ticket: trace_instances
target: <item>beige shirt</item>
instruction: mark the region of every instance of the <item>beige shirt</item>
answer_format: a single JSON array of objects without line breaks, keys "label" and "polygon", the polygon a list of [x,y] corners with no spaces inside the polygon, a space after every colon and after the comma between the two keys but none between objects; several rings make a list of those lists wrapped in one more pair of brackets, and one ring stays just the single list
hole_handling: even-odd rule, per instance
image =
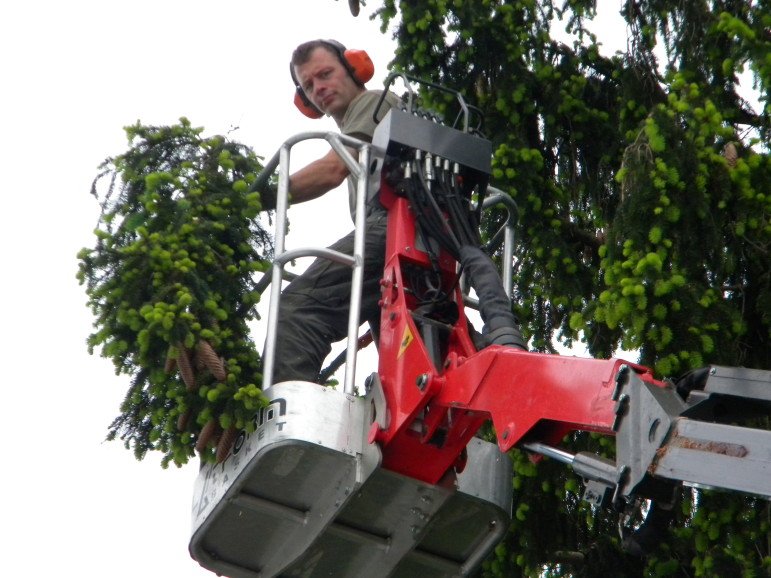
[{"label": "beige shirt", "polygon": [[[353,137],[366,142],[371,142],[376,126],[391,108],[402,108],[404,103],[394,94],[389,91],[378,110],[377,106],[384,91],[380,90],[368,90],[356,97],[349,106],[339,127],[342,134]],[[355,218],[356,184],[353,178],[348,176],[349,206],[352,218]],[[373,116],[377,109],[377,122]]]}]

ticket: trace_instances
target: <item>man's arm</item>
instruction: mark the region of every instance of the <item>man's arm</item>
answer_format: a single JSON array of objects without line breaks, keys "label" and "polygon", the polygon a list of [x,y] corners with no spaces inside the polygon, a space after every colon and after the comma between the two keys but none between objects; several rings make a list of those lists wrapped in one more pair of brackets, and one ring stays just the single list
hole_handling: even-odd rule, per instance
[{"label": "man's arm", "polygon": [[349,173],[348,168],[334,150],[330,150],[326,155],[302,168],[290,176],[290,191],[292,203],[302,203],[319,197],[341,185]]}]

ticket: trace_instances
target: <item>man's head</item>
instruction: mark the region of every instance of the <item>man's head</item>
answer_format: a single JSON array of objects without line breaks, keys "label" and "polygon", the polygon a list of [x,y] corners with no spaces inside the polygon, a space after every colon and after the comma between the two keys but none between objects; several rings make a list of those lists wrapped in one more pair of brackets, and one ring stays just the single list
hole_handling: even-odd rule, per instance
[{"label": "man's head", "polygon": [[318,117],[324,114],[331,115],[339,124],[352,100],[365,90],[364,85],[374,74],[374,66],[365,51],[347,50],[338,42],[329,40],[314,40],[300,45],[293,53],[290,68],[297,90],[295,102],[303,113],[311,117]]}]

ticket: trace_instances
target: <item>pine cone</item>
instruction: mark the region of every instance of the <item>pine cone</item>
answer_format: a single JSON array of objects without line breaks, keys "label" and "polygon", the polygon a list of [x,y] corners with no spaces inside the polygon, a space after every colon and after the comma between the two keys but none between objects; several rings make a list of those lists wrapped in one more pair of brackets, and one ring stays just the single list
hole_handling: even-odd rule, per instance
[{"label": "pine cone", "polygon": [[727,164],[730,168],[735,168],[737,163],[738,157],[738,152],[734,143],[730,142],[726,144],[726,145],[723,151],[723,154],[726,160]]},{"label": "pine cone", "polygon": [[217,445],[216,452],[216,463],[223,463],[230,453],[232,447],[238,436],[239,430],[232,426],[225,430],[222,434]]},{"label": "pine cone", "polygon": [[218,356],[210,344],[204,340],[199,340],[197,344],[196,351],[197,359],[200,359],[206,367],[218,381],[223,382],[227,376],[222,359]]},{"label": "pine cone", "polygon": [[196,382],[195,373],[192,366],[188,350],[183,347],[179,347],[178,350],[177,364],[183,381],[187,387],[191,391],[196,389]]},{"label": "pine cone", "polygon": [[175,368],[177,364],[177,361],[173,354],[175,348],[170,345],[165,362],[164,369],[165,373],[171,373]]},{"label": "pine cone", "polygon": [[189,422],[192,415],[192,411],[188,409],[188,410],[178,416],[177,423],[177,427],[178,431],[182,432],[186,431]]},{"label": "pine cone", "polygon": [[203,453],[214,439],[216,439],[221,429],[217,420],[213,419],[206,423],[201,430],[196,443],[195,448],[198,453]]}]

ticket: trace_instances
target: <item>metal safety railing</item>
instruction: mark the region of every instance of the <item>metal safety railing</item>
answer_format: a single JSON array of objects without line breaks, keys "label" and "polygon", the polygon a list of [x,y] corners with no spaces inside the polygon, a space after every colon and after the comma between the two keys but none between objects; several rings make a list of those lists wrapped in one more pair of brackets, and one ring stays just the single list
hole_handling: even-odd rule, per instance
[{"label": "metal safety railing", "polygon": [[[345,363],[346,367],[343,388],[344,393],[353,394],[355,386],[356,362],[358,349],[364,258],[364,243],[366,231],[366,201],[369,196],[369,183],[368,174],[371,155],[371,144],[334,132],[305,132],[286,140],[270,160],[250,190],[263,190],[278,167],[279,171],[276,205],[276,221],[274,245],[274,257],[271,270],[266,276],[271,287],[263,365],[263,388],[272,386],[275,363],[279,304],[281,297],[281,283],[285,275],[284,267],[288,262],[301,257],[325,258],[352,267],[352,284]],[[304,247],[290,250],[286,249],[289,171],[292,147],[301,142],[314,139],[325,139],[345,164],[356,185],[356,208],[354,216],[355,231],[353,256],[327,248],[315,247]],[[513,287],[513,250],[515,238],[515,228],[519,215],[517,206],[511,196],[493,187],[488,187],[488,195],[483,202],[483,210],[502,204],[508,213],[507,219],[488,244],[487,249],[490,253],[503,244],[503,255],[501,276],[506,294],[511,298]],[[479,309],[478,300],[465,294],[464,303],[472,309]],[[263,289],[269,284],[262,280],[258,285]],[[356,159],[349,149],[356,151]]]},{"label": "metal safety railing", "polygon": [[[519,219],[519,209],[513,198],[501,190],[489,185],[487,189],[488,194],[483,201],[482,209],[486,210],[502,204],[507,212],[506,220],[485,247],[487,253],[491,254],[503,243],[503,252],[501,268],[501,277],[506,294],[511,301],[513,290],[513,253],[515,241],[515,228]],[[464,305],[478,311],[479,301],[464,292]]]},{"label": "metal safety railing", "polygon": [[[371,153],[370,144],[348,136],[330,132],[309,132],[299,134],[285,141],[268,163],[250,190],[263,190],[278,166],[279,172],[276,205],[276,223],[274,243],[274,256],[271,273],[271,290],[267,324],[267,331],[263,361],[263,389],[272,385],[275,365],[279,305],[285,264],[300,257],[311,257],[324,258],[352,267],[352,281],[346,357],[346,366],[343,391],[353,395],[355,378],[358,334],[361,304],[366,226],[366,202],[368,195],[368,170]],[[287,212],[289,204],[289,172],[292,147],[300,142],[313,139],[325,139],[345,164],[356,185],[356,207],[354,217],[355,234],[353,255],[348,255],[328,248],[308,247],[287,250],[285,244],[287,229]],[[355,158],[349,149],[356,151]]]},{"label": "metal safety railing", "polygon": [[513,253],[515,241],[515,228],[519,219],[519,209],[512,196],[492,186],[487,188],[488,194],[483,203],[483,209],[489,209],[499,204],[503,204],[508,214],[506,221],[493,237],[487,246],[487,252],[491,254],[503,242],[503,255],[501,275],[506,293],[511,297],[513,290]]}]

